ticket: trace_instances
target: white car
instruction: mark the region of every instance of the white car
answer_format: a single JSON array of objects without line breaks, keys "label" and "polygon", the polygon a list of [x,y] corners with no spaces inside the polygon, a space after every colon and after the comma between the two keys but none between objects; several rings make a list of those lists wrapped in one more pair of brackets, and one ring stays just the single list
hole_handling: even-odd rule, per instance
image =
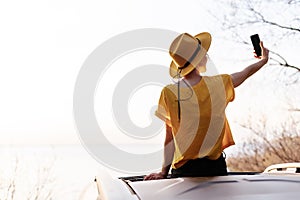
[{"label": "white car", "polygon": [[269,167],[262,173],[231,173],[227,176],[201,177],[168,178],[167,179],[143,181],[143,176],[138,176],[118,178],[113,178],[104,172],[100,173],[95,179],[98,191],[98,196],[97,200],[169,200],[185,200],[189,199],[206,200],[276,200],[283,200],[287,199],[292,200],[300,200],[300,163],[287,163],[285,164],[273,165]]}]

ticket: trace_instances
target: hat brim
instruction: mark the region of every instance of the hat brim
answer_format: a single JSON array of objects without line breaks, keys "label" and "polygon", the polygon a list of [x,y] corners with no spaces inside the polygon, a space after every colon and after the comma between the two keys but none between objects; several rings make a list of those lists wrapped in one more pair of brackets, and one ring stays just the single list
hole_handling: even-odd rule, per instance
[{"label": "hat brim", "polygon": [[[202,32],[194,36],[194,38],[196,38],[200,40],[201,42],[201,48],[200,50],[195,57],[191,62],[193,64],[188,65],[188,66],[181,70],[180,76],[182,77],[188,74],[195,69],[198,64],[206,54],[210,47],[211,43],[211,37],[210,33],[206,32]],[[176,64],[172,61],[170,65],[169,72],[170,76],[174,78],[178,78],[177,76],[178,68]]]}]

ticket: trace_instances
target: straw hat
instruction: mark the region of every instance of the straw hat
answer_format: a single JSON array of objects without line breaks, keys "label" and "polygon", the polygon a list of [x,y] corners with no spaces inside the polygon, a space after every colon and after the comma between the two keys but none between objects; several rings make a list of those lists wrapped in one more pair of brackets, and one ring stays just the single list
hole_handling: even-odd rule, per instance
[{"label": "straw hat", "polygon": [[211,35],[207,32],[203,32],[193,36],[187,33],[180,34],[179,36],[175,38],[171,45],[169,49],[169,53],[172,58],[172,63],[171,61],[169,73],[171,77],[175,78],[179,78],[178,75],[179,72],[181,77],[182,77],[188,74],[193,71],[202,59],[206,54],[209,49],[211,42]]}]

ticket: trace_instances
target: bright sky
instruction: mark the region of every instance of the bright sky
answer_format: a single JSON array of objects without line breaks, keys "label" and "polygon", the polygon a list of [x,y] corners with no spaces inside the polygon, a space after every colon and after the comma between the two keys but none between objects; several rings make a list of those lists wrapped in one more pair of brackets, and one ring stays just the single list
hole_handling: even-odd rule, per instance
[{"label": "bright sky", "polygon": [[[233,53],[240,53],[243,62],[236,62],[236,68],[232,68],[231,60],[223,57],[224,48],[232,44],[223,41],[222,45],[216,45],[218,41],[222,41],[222,33],[219,27],[215,27],[216,22],[214,18],[208,14],[207,9],[212,11],[213,7],[203,1],[194,0],[185,2],[177,0],[160,1],[118,0],[103,1],[89,0],[84,1],[74,0],[30,0],[26,1],[16,0],[0,2],[0,19],[1,23],[0,40],[0,89],[1,93],[0,116],[0,144],[75,144],[79,143],[73,118],[73,94],[76,78],[83,62],[91,52],[103,42],[111,37],[126,31],[141,28],[159,28],[168,29],[179,32],[189,32],[193,34],[204,31],[210,31],[215,37],[210,52],[216,66],[223,64],[224,68],[217,68],[222,72],[230,73],[243,67],[245,63],[250,63],[254,61],[245,49],[232,50]],[[243,107],[242,100],[249,97],[246,93],[240,92],[240,104],[236,104],[239,109]],[[147,89],[157,91],[152,101],[156,103],[160,87]],[[132,100],[137,101],[142,98],[142,93],[138,93]],[[260,99],[265,93],[255,93],[255,98]],[[257,79],[264,79],[263,75],[258,75]],[[226,13],[226,8],[221,11]]]}]

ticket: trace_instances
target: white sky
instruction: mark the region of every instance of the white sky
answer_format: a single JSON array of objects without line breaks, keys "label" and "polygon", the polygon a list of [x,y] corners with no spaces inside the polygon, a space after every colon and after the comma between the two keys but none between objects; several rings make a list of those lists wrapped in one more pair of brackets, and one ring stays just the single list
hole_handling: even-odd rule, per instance
[{"label": "white sky", "polygon": [[[83,62],[94,49],[109,38],[123,32],[139,28],[162,28],[180,32],[187,32],[194,34],[204,31],[208,31],[215,35],[210,53],[217,67],[222,64],[225,68],[220,68],[220,72],[229,73],[243,68],[246,63],[252,62],[252,54],[248,55],[246,49],[237,49],[232,53],[239,53],[243,62],[235,62],[236,68],[221,54],[228,45],[233,45],[229,42],[216,45],[217,41],[221,41],[222,33],[214,20],[208,13],[206,9],[214,9],[210,5],[204,3],[209,1],[192,1],[166,0],[162,1],[116,0],[104,1],[88,0],[84,1],[74,0],[30,0],[26,1],[15,0],[0,2],[0,20],[1,24],[0,39],[0,89],[1,93],[0,114],[0,144],[75,144],[79,142],[73,119],[72,107],[74,86],[76,78]],[[249,99],[246,92],[237,91],[240,99],[234,112],[243,107],[242,100]],[[255,99],[261,99],[266,93],[255,93]],[[263,75],[258,75],[256,80],[260,81],[264,79]],[[233,112],[232,116],[239,116]],[[226,13],[226,8],[221,11]]]}]

